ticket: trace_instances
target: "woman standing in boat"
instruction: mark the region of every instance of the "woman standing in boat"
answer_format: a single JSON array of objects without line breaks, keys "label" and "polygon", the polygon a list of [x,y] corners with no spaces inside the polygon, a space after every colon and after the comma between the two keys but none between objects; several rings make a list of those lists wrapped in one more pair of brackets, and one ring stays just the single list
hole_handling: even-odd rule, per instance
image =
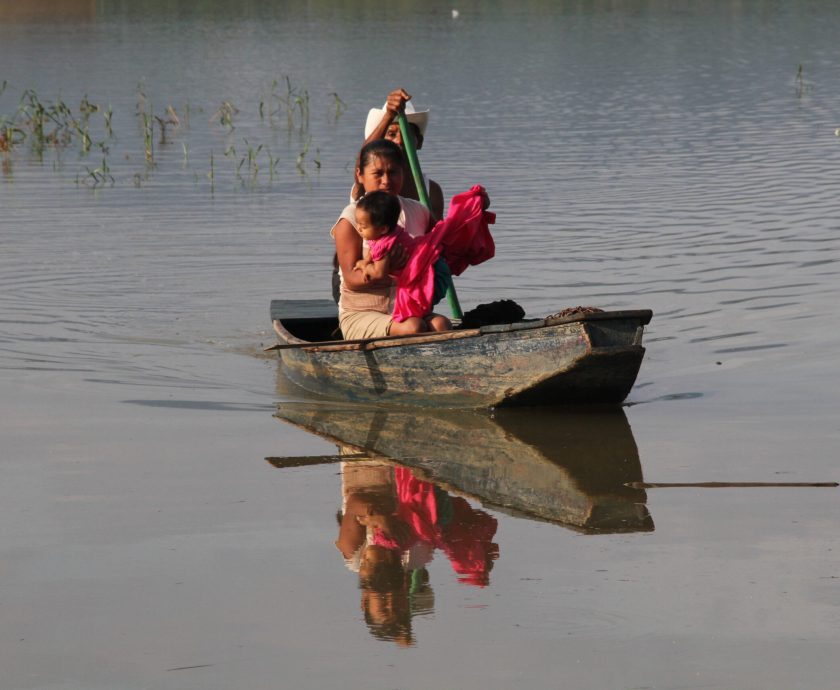
[{"label": "woman standing in boat", "polygon": [[[405,335],[430,331],[443,331],[452,328],[449,319],[442,315],[430,313],[422,317],[412,317],[400,322],[394,322],[391,315],[395,290],[394,282],[390,277],[380,280],[366,282],[363,273],[354,269],[363,256],[363,240],[356,228],[355,201],[345,207],[330,233],[334,239],[340,277],[339,323],[344,339],[358,339],[391,335]],[[398,197],[401,208],[398,226],[414,237],[422,236],[433,226],[433,219],[428,209],[419,202],[398,196],[402,190],[404,176],[402,151],[398,145],[389,140],[374,140],[361,149],[355,174],[361,193],[383,191]],[[390,252],[390,264],[398,269],[406,264],[407,252],[397,244]]]}]

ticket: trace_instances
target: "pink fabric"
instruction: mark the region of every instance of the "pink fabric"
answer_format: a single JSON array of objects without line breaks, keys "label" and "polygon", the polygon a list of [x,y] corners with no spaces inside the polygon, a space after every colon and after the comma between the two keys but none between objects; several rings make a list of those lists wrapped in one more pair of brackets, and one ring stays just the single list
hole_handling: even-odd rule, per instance
[{"label": "pink fabric", "polygon": [[491,562],[498,557],[498,546],[492,541],[497,528],[497,521],[487,513],[472,508],[466,500],[460,497],[451,497],[452,509],[452,521],[442,528],[439,524],[438,506],[433,484],[417,479],[409,468],[395,467],[394,472],[398,503],[397,516],[411,528],[411,535],[404,544],[376,529],[372,543],[388,548],[404,550],[418,542],[423,542],[443,550],[461,581],[481,587],[488,585]]},{"label": "pink fabric", "polygon": [[482,187],[476,185],[466,192],[453,196],[447,217],[435,225],[430,232],[421,237],[413,239],[414,249],[406,265],[399,274],[397,280],[397,291],[393,316],[394,320],[400,322],[412,316],[424,316],[430,312],[434,290],[434,276],[433,265],[442,253],[453,275],[459,275],[470,265],[476,265],[494,256],[495,247],[488,225],[495,223],[495,214],[482,209]]}]

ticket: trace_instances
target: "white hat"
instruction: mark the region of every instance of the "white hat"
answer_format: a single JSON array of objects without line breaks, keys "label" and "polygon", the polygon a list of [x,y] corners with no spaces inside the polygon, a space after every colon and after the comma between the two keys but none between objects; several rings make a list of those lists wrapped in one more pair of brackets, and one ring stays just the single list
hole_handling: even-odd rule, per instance
[{"label": "white hat", "polygon": [[[415,125],[419,128],[421,135],[424,136],[428,121],[429,110],[417,111],[409,100],[405,105],[405,114],[408,122]],[[386,102],[381,109],[370,109],[365,126],[365,139],[367,139],[380,123],[386,112]]]}]

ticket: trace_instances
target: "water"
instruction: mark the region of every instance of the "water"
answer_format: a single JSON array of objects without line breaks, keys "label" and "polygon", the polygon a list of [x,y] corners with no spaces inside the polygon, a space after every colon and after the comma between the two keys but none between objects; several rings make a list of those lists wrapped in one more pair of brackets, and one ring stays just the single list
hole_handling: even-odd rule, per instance
[{"label": "water", "polygon": [[[629,449],[645,482],[837,482],[838,206],[834,181],[840,160],[839,10],[831,3],[457,3],[399,5],[283,3],[66,2],[49,15],[0,1],[0,117],[12,117],[26,88],[46,103],[91,101],[113,109],[113,139],[106,136],[102,111],[91,116],[92,151],[82,156],[79,144],[37,157],[26,146],[0,156],[0,367],[3,448],[0,529],[0,662],[8,688],[447,687],[615,687],[832,688],[838,667],[838,490],[825,488],[648,489],[642,505],[654,529],[599,531],[525,515],[466,491],[469,505],[494,519],[497,554],[485,588],[463,583],[440,548],[427,569],[434,601],[416,598],[409,648],[375,635],[360,613],[364,592],[335,549],[343,482],[335,443],[272,417],[276,405],[305,397],[284,383],[262,348],[273,342],[267,315],[270,298],[328,297],[329,229],[342,208],[368,108],[380,107],[389,88],[404,85],[432,115],[420,161],[448,196],[480,181],[494,200],[497,259],[469,270],[456,284],[464,308],[495,298],[514,298],[533,316],[573,305],[654,309],[642,371],[625,407],[626,425],[568,431],[561,468],[575,462],[604,469]],[[258,114],[261,99],[281,108],[286,78],[309,97],[309,128],[288,127],[283,109],[270,122]],[[147,166],[138,108],[162,117],[171,104],[180,118]],[[552,453],[534,434],[569,421],[559,412],[555,423],[536,415],[518,426],[519,452]],[[303,456],[324,462],[278,469],[264,459]],[[456,428],[494,439],[502,421]],[[216,112],[225,100],[237,107],[231,131]],[[568,470],[582,502],[593,483]],[[104,155],[113,183],[92,185]],[[260,146],[257,175],[250,174],[247,152]],[[335,92],[346,107],[337,117]]]}]

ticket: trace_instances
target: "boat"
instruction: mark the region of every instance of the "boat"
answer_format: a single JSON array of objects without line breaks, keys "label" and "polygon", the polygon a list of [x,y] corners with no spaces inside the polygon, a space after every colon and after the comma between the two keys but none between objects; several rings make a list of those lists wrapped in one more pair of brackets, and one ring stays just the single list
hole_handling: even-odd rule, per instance
[{"label": "boat", "polygon": [[648,532],[655,528],[646,505],[646,490],[637,487],[642,483],[642,470],[637,447],[622,408],[587,409],[558,411],[551,408],[484,410],[450,410],[289,402],[277,405],[276,418],[336,444],[339,452],[330,456],[268,457],[268,462],[278,468],[327,463],[366,463],[377,461],[410,468],[416,478],[433,483],[446,491],[480,502],[484,507],[522,518],[552,523],[582,533]]},{"label": "boat", "polygon": [[653,317],[650,310],[582,312],[519,320],[515,322],[408,336],[388,336],[358,340],[340,340],[336,304],[329,300],[271,300],[271,319],[279,343],[269,348],[278,352],[285,375],[302,389],[331,398],[357,402],[384,402],[404,405],[455,408],[477,408],[595,403],[620,404],[628,395],[636,379],[645,351],[642,345],[643,330]]}]

